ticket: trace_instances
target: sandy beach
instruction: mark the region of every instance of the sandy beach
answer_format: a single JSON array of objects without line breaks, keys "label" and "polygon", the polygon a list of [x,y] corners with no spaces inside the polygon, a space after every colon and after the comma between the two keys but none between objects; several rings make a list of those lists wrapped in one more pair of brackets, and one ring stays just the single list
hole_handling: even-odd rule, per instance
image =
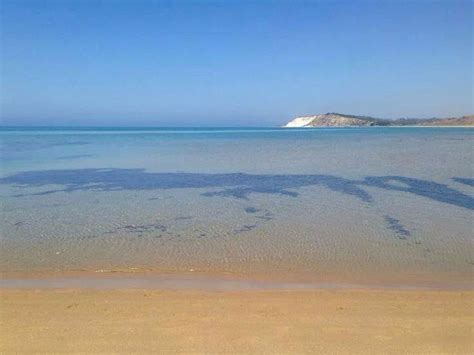
[{"label": "sandy beach", "polygon": [[1,328],[0,353],[59,352],[97,353],[101,352],[224,353],[418,353],[468,354],[474,351],[473,324],[473,291],[316,289],[312,290],[249,290],[219,291],[140,289],[5,289],[1,289]]},{"label": "sandy beach", "polygon": [[473,37],[474,1],[373,1],[359,0],[315,1],[213,0],[189,1],[125,0],[116,1],[0,0],[0,354],[352,354],[377,355],[474,354],[474,174]]}]

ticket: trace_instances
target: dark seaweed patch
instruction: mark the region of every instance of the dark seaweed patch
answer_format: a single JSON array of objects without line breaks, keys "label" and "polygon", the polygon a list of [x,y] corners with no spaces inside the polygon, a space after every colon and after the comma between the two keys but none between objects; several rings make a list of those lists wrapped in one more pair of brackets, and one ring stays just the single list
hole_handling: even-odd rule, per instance
[{"label": "dark seaweed patch", "polygon": [[474,179],[467,178],[453,177],[455,178],[451,178],[456,182],[470,186],[473,186],[474,188]]},{"label": "dark seaweed patch", "polygon": [[152,224],[136,225],[132,224],[123,226],[122,227],[118,227],[113,230],[104,232],[103,234],[113,234],[117,232],[118,231],[125,231],[126,233],[135,234],[140,237],[145,233],[156,232],[156,231],[161,232],[167,232],[168,228],[167,226],[159,223],[150,223]]},{"label": "dark seaweed patch", "polygon": [[80,159],[84,158],[93,157],[93,155],[91,154],[83,154],[81,155],[71,155],[58,157],[55,159],[60,160],[67,160]]},{"label": "dark seaweed patch", "polygon": [[399,239],[407,239],[407,237],[411,236],[411,233],[401,224],[399,220],[388,215],[385,215],[384,217],[389,229],[393,231],[398,235]]},{"label": "dark seaweed patch", "polygon": [[[209,197],[217,196],[246,199],[253,193],[278,194],[293,197],[299,196],[297,192],[290,190],[303,187],[321,185],[331,190],[355,197],[364,202],[373,202],[372,196],[362,188],[367,187],[375,187],[391,191],[398,191],[412,194],[440,202],[469,209],[474,209],[474,198],[445,185],[431,181],[399,176],[367,176],[362,181],[347,179],[330,175],[257,175],[237,173],[223,174],[165,173],[157,173],[147,172],[143,169],[105,169],[79,169],[30,171],[17,173],[0,179],[0,184],[8,184],[20,187],[41,187],[49,185],[63,185],[62,189],[45,191],[33,194],[44,195],[62,191],[67,192],[82,190],[105,191],[130,190],[174,189],[187,188],[219,188],[223,190],[206,192],[201,195]],[[459,182],[470,184],[470,179],[454,178]]]},{"label": "dark seaweed patch", "polygon": [[260,210],[254,207],[247,207],[243,210],[247,213],[252,214],[259,212]]},{"label": "dark seaweed patch", "polygon": [[143,169],[114,169],[105,168],[99,169],[48,170],[23,172],[8,176],[0,179],[0,184],[10,184],[19,187],[41,187],[49,185],[62,185],[64,188],[31,194],[49,194],[57,192],[71,192],[81,190],[106,191],[127,190],[140,190],[194,188],[219,188],[223,190],[206,192],[201,195],[209,197],[215,196],[230,197],[241,199],[248,199],[249,195],[253,193],[279,194],[285,196],[296,197],[299,193],[289,190],[305,186],[322,185],[331,190],[354,196],[366,202],[372,202],[372,197],[365,191],[357,186],[359,182],[328,175],[257,175],[237,173],[223,174],[166,173],[155,173],[147,172]]},{"label": "dark seaweed patch", "polygon": [[255,216],[255,218],[268,221],[273,219],[272,217],[264,215],[265,216]]},{"label": "dark seaweed patch", "polygon": [[236,234],[245,233],[243,232],[248,232],[256,228],[257,228],[257,224],[252,224],[254,225],[245,225],[240,228],[236,230],[235,231]]},{"label": "dark seaweed patch", "polygon": [[191,216],[180,216],[173,219],[176,221],[186,220],[190,220],[194,218]]},{"label": "dark seaweed patch", "polygon": [[386,176],[382,177],[367,177],[360,183],[368,186],[381,188],[387,190],[410,193],[433,200],[469,209],[474,209],[474,199],[470,196],[447,186],[447,185],[425,180],[396,176]]}]

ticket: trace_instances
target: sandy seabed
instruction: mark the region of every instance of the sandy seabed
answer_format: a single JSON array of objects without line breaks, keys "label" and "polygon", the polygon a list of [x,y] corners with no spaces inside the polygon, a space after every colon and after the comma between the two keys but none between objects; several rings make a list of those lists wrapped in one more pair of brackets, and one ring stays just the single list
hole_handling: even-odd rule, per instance
[{"label": "sandy seabed", "polygon": [[463,354],[474,353],[473,327],[474,323],[473,291],[399,290],[352,290],[348,289],[326,290],[258,290],[218,291],[138,289],[1,289],[1,322],[0,353],[58,352],[109,353],[284,353],[292,354],[301,353],[390,353],[394,354],[409,353]]}]

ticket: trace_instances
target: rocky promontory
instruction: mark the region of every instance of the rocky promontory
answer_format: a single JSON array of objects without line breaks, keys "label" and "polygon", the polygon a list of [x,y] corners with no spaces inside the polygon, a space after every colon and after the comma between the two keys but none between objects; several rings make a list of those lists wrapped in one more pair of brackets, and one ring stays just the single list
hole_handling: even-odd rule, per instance
[{"label": "rocky promontory", "polygon": [[328,113],[324,114],[319,114],[308,116],[303,116],[294,118],[283,126],[288,128],[305,127],[340,127],[363,126],[474,126],[474,115],[460,117],[446,118],[436,118],[422,119],[410,118],[388,119],[384,119],[365,116],[361,116],[333,113]]}]

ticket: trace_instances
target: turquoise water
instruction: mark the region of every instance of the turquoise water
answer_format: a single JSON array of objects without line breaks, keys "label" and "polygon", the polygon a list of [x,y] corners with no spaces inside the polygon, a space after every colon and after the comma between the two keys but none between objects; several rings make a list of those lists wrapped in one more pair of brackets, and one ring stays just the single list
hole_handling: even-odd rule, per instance
[{"label": "turquoise water", "polygon": [[196,271],[301,280],[419,284],[426,283],[471,283],[473,265],[472,244],[474,197],[473,146],[474,130],[463,128],[354,128],[332,129],[226,128],[166,128],[5,128],[1,128],[1,249],[0,272],[98,271],[109,270]]}]

